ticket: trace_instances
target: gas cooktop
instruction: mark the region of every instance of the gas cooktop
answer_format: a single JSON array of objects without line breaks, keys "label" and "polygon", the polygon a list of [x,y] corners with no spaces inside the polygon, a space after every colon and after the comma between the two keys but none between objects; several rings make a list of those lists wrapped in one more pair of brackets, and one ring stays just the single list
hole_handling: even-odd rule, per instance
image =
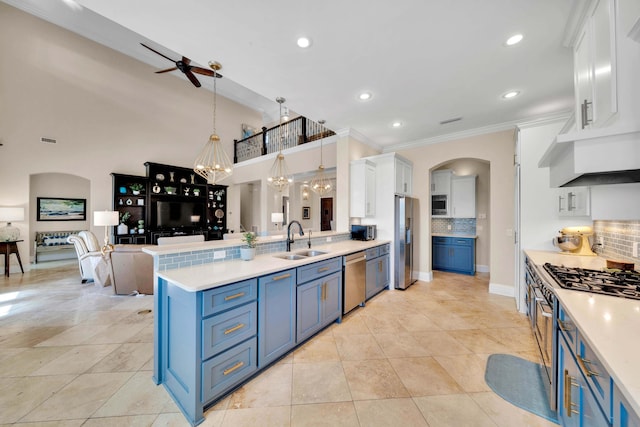
[{"label": "gas cooktop", "polygon": [[556,281],[561,288],[576,290],[640,300],[640,273],[631,271],[602,271],[553,265],[549,263],[545,263],[544,268]]}]

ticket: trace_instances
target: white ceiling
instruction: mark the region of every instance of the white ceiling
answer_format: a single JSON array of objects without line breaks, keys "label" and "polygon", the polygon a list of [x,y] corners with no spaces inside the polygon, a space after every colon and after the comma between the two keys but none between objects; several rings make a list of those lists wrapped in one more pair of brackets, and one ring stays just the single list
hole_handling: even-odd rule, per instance
[{"label": "white ceiling", "polygon": [[[171,63],[139,45],[143,42],[177,59],[181,54],[204,67],[211,59],[222,63],[224,78],[218,82],[218,93],[264,112],[266,117],[277,117],[276,96],[286,97],[289,109],[315,120],[325,119],[327,126],[336,131],[351,129],[371,142],[385,148],[433,140],[448,134],[463,133],[477,128],[496,129],[519,122],[568,112],[573,104],[572,51],[563,45],[565,29],[575,0],[402,0],[393,2],[376,0],[274,0],[270,1],[246,0],[222,1],[188,0],[76,0],[82,7],[73,8],[74,0],[1,0],[161,69],[170,67]],[[524,33],[524,41],[508,48],[503,42],[514,33]],[[312,39],[312,46],[305,50],[298,48],[295,41],[302,34]],[[356,97],[365,89],[373,94],[371,101],[363,102]],[[519,96],[508,101],[500,96],[512,90],[521,91]],[[210,77],[198,76],[204,87],[212,87]],[[438,122],[461,116],[461,121],[444,125]],[[391,128],[392,121],[403,122],[400,128]],[[163,77],[150,73],[150,79]]]}]

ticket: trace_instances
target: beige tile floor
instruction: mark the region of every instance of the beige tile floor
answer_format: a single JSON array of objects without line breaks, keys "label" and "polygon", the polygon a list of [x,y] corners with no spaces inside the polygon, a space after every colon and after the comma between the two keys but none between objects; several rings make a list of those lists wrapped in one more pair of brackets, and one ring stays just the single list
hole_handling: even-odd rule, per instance
[{"label": "beige tile floor", "polygon": [[[487,275],[472,277],[436,272],[433,283],[418,282],[406,291],[386,291],[324,331],[208,410],[203,426],[552,426],[550,422],[517,408],[496,395],[484,382],[485,361],[492,352],[508,353],[536,361],[536,350],[525,317],[516,311],[513,299],[489,294]],[[80,284],[76,262],[42,264],[29,272],[0,279],[0,426],[178,426],[189,425],[165,390],[152,382],[153,313],[144,312],[154,306],[152,297],[113,296],[112,289]]]}]

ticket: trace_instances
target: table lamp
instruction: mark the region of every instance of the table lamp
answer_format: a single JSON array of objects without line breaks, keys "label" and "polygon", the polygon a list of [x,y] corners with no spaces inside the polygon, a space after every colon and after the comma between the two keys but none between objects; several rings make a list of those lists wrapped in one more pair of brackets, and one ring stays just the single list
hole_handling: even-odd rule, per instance
[{"label": "table lamp", "polygon": [[109,243],[109,236],[108,231],[110,226],[114,226],[118,225],[119,221],[119,211],[94,211],[94,226],[104,226],[105,228],[104,246],[101,249],[104,256],[106,253],[114,250],[114,246]]},{"label": "table lamp", "polygon": [[282,224],[284,220],[284,216],[283,213],[280,213],[276,212],[271,214],[271,221],[276,225],[276,229],[280,230],[279,229],[279,224]]},{"label": "table lamp", "polygon": [[24,221],[24,207],[0,207],[0,222],[5,222],[7,223],[5,227],[0,228],[0,241],[14,241],[19,240],[20,235],[20,231],[18,228],[11,225],[11,222],[16,221]]}]

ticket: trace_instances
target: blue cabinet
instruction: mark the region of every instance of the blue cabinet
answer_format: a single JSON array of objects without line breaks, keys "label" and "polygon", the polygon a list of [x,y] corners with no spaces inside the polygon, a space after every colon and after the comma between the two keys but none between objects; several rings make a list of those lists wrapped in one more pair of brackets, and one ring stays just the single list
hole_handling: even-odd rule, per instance
[{"label": "blue cabinet", "polygon": [[432,269],[437,270],[473,275],[475,274],[475,238],[469,238],[449,237],[439,236],[432,236]]},{"label": "blue cabinet", "polygon": [[341,318],[342,272],[336,272],[324,277],[298,286],[297,289],[297,332],[296,341],[300,343],[313,335],[325,326],[335,320]]},{"label": "blue cabinet", "polygon": [[640,427],[640,417],[636,414],[634,412],[630,405],[621,393],[618,387],[614,387],[613,402],[613,427]]},{"label": "blue cabinet", "polygon": [[389,258],[389,245],[387,244],[381,246],[369,249],[366,252],[367,261],[366,262],[366,298],[367,300],[374,296],[389,286]]},{"label": "blue cabinet", "polygon": [[295,344],[296,283],[296,269],[291,269],[258,278],[258,297],[259,301],[258,312],[258,366],[263,367],[278,359],[282,355],[289,351]]}]

